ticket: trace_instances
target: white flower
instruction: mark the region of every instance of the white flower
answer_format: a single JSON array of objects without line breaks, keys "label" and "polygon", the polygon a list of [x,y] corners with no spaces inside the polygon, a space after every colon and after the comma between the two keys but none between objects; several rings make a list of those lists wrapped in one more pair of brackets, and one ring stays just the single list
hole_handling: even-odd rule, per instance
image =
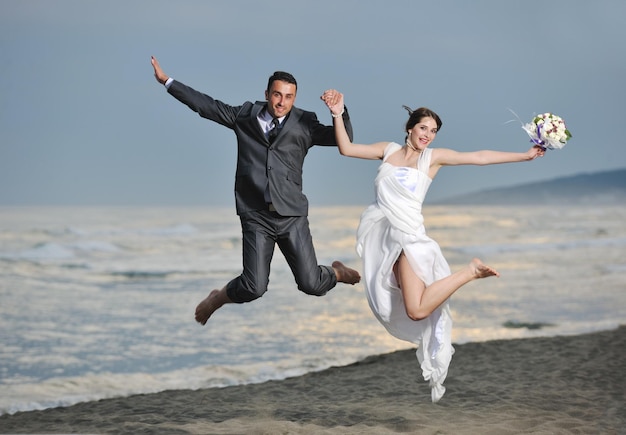
[{"label": "white flower", "polygon": [[556,115],[547,112],[542,114],[535,116],[531,123],[521,126],[530,137],[532,142],[544,148],[557,149],[562,148],[571,137],[571,133],[567,129],[566,125],[563,119]]}]

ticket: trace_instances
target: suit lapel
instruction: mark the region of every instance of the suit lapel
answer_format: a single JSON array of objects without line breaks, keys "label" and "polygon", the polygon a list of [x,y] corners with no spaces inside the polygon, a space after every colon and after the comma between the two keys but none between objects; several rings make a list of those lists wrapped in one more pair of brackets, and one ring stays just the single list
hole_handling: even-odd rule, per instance
[{"label": "suit lapel", "polygon": [[254,124],[255,131],[256,131],[258,136],[259,142],[269,147],[269,142],[266,136],[259,123],[258,118],[259,114],[267,108],[267,103],[262,101],[258,101],[254,104],[250,114],[250,122]]},{"label": "suit lapel", "polygon": [[294,106],[284,121],[280,131],[276,139],[276,140],[280,139],[281,135],[284,130],[288,130],[299,123],[302,116],[303,112],[302,110],[295,107]]}]

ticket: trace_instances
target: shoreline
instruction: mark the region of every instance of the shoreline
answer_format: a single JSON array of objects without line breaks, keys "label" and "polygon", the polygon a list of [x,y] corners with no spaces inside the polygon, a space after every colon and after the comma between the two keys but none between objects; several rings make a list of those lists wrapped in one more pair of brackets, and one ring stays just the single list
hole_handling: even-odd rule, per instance
[{"label": "shoreline", "polygon": [[282,380],[199,390],[175,390],[81,403],[70,406],[0,415],[0,433],[75,433],[270,434],[280,433],[299,434],[380,434],[403,433],[472,434],[532,433],[539,434],[593,433],[620,434],[626,423],[626,325],[616,329],[579,335],[526,338],[457,344],[445,385],[447,392],[438,404],[431,403],[429,386],[422,378],[413,348],[369,357],[359,362]]}]

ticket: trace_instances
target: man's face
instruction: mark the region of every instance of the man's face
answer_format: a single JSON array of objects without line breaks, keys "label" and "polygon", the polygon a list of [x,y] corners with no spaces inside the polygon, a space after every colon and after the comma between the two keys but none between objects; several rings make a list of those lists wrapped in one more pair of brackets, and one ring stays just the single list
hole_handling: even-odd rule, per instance
[{"label": "man's face", "polygon": [[266,92],[265,96],[268,103],[268,112],[273,117],[279,118],[287,115],[292,108],[296,98],[296,85],[276,79],[272,84],[270,90]]}]

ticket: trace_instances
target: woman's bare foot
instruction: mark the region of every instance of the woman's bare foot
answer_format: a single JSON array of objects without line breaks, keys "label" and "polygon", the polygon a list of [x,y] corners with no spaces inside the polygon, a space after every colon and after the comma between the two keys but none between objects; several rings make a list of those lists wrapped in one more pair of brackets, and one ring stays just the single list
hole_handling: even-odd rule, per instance
[{"label": "woman's bare foot", "polygon": [[346,266],[340,261],[334,261],[332,264],[332,268],[334,269],[338,282],[341,282],[349,284],[354,284],[360,282],[361,278],[359,272]]},{"label": "woman's bare foot", "polygon": [[475,258],[470,262],[469,267],[472,272],[474,277],[477,279],[493,276],[499,277],[500,275],[496,270],[487,265],[483,264],[481,260],[477,258]]},{"label": "woman's bare foot", "polygon": [[215,289],[203,300],[197,305],[195,312],[195,320],[204,326],[212,314],[218,309],[226,303],[231,302],[226,293],[226,288],[219,290]]}]

